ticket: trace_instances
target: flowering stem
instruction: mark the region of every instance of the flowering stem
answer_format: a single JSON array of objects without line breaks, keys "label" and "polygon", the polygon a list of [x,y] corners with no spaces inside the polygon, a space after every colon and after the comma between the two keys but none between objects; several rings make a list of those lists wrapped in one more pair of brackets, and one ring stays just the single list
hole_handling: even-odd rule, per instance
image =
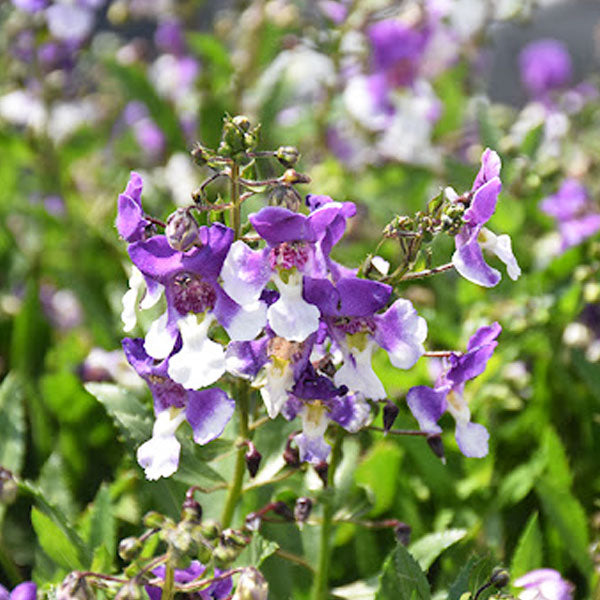
[{"label": "flowering stem", "polygon": [[334,497],[332,488],[334,479],[335,472],[341,456],[341,446],[343,438],[343,430],[338,429],[331,455],[331,460],[328,471],[328,487],[322,495],[321,500],[323,507],[323,514],[320,537],[319,561],[315,577],[313,583],[312,600],[326,600],[328,596],[328,580],[330,560],[330,543],[332,535],[332,531],[334,508]]},{"label": "flowering stem", "polygon": [[161,596],[161,600],[173,600],[174,592],[174,566],[169,552],[165,567],[166,567],[164,582]]},{"label": "flowering stem", "polygon": [[438,273],[446,271],[454,268],[453,263],[449,263],[430,269],[406,274],[402,276],[401,281],[406,281],[410,280],[423,278],[434,275]]},{"label": "flowering stem", "polygon": [[427,436],[431,434],[431,432],[424,431],[420,430],[392,429],[386,430],[385,428],[371,425],[367,427],[368,429],[381,432],[395,435],[418,436]]},{"label": "flowering stem", "polygon": [[[230,526],[237,503],[241,493],[244,475],[246,468],[245,456],[246,450],[244,445],[240,444],[238,448],[232,481],[230,485],[221,520],[222,527],[226,528]],[[249,431],[248,426],[249,400],[247,387],[242,381],[238,388],[237,406],[239,410],[239,437],[240,441],[244,441],[248,439]]]},{"label": "flowering stem", "polygon": [[231,226],[235,234],[235,240],[239,239],[241,228],[240,201],[239,178],[239,166],[234,162],[231,166],[230,182],[231,182],[230,188],[231,216]]}]

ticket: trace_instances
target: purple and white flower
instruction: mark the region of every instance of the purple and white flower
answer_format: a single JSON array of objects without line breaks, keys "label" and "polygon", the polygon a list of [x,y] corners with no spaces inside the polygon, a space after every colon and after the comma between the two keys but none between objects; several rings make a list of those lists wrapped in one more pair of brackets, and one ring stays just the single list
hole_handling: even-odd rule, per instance
[{"label": "purple and white flower", "polygon": [[333,283],[326,279],[307,278],[305,284],[305,298],[319,307],[330,336],[341,352],[343,361],[334,378],[336,385],[346,385],[349,390],[375,400],[386,398],[386,392],[381,382],[373,370],[371,362],[373,352],[378,346],[387,351],[391,362],[397,368],[410,369],[424,352],[423,343],[427,334],[426,320],[418,316],[409,300],[397,299],[382,315],[376,312],[385,306],[391,294],[391,287],[378,282],[354,277],[344,277]]},{"label": "purple and white flower", "polygon": [[268,282],[273,281],[279,293],[279,299],[268,307],[267,321],[275,334],[290,341],[302,342],[319,328],[319,309],[303,298],[303,281],[305,276],[324,278],[335,265],[328,257],[331,249],[343,235],[347,218],[355,214],[355,204],[334,202],[329,197],[313,196],[308,201],[315,207],[308,216],[294,212],[282,207],[267,207],[248,217],[258,234],[267,242],[267,247],[261,250],[253,250],[241,240],[234,242],[225,260],[221,274],[224,289],[229,296],[243,306],[257,302]]},{"label": "purple and white flower", "polygon": [[526,588],[517,596],[521,600],[572,600],[573,597],[574,587],[570,582],[562,578],[561,574],[557,570],[546,568],[541,568],[529,572],[514,581],[514,586]]},{"label": "purple and white flower", "polygon": [[[500,159],[497,153],[487,148],[482,155],[482,164],[471,189],[469,206],[464,213],[464,224],[455,238],[456,249],[452,258],[453,265],[461,275],[472,282],[485,287],[493,287],[498,284],[501,278],[500,272],[489,266],[483,257],[483,249],[493,253],[506,264],[509,277],[515,281],[522,273],[513,253],[511,239],[506,233],[498,236],[484,226],[494,213],[502,184],[499,176],[501,165]],[[452,201],[459,202],[459,197],[452,188],[446,188],[446,194]]]},{"label": "purple and white flower", "polygon": [[124,338],[123,347],[127,359],[135,370],[147,383],[153,396],[156,419],[153,428],[152,437],[137,449],[137,460],[144,469],[147,479],[152,480],[172,475],[178,468],[181,446],[175,435],[179,426],[186,420],[192,426],[194,442],[204,445],[220,435],[233,414],[235,403],[224,391],[218,388],[213,388],[196,391],[186,389],[169,376],[169,363],[173,356],[157,363],[144,349],[144,341],[139,338]]},{"label": "purple and white flower", "polygon": [[471,414],[463,393],[465,382],[479,376],[484,370],[497,345],[496,339],[501,331],[501,326],[496,322],[489,326],[481,327],[470,339],[467,346],[467,351],[463,354],[452,353],[447,362],[434,387],[418,386],[411,388],[407,394],[407,403],[422,430],[432,433],[441,433],[442,429],[437,422],[446,410],[452,415],[456,423],[455,435],[460,450],[465,456],[479,458],[487,455],[489,434],[484,426],[471,422]]}]

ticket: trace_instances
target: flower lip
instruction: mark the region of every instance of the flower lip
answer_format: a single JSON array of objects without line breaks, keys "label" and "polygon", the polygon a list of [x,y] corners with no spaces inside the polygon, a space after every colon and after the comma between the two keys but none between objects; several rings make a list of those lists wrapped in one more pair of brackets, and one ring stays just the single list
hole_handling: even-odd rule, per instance
[{"label": "flower lip", "polygon": [[309,261],[310,257],[310,252],[306,243],[302,242],[283,242],[270,250],[269,255],[269,262],[272,269],[278,268],[289,269],[296,267],[301,271]]}]

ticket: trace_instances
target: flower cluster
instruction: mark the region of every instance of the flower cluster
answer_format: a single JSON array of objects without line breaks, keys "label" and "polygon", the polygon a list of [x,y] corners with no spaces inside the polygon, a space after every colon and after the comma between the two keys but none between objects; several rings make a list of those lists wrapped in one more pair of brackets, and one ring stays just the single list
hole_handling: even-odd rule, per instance
[{"label": "flower cluster", "polygon": [[[220,223],[199,227],[190,209],[178,209],[164,225],[144,214],[141,203],[142,179],[134,172],[118,203],[117,230],[127,242],[133,269],[122,315],[126,332],[137,327],[138,310],[155,312],[144,338],[126,338],[122,344],[128,361],[147,383],[153,395],[156,418],[151,439],[139,447],[137,456],[149,479],[169,476],[178,468],[180,445],[174,433],[185,420],[191,425],[195,442],[203,445],[219,436],[235,411],[235,400],[215,384],[225,375],[243,378],[259,389],[269,418],[302,419],[302,431],[294,436],[300,459],[316,466],[327,460],[330,448],[323,437],[331,421],[354,433],[370,422],[370,402],[386,400],[387,392],[372,366],[373,352],[382,347],[394,368],[410,369],[425,352],[427,324],[407,298],[393,298],[393,288],[385,282],[368,279],[332,259],[331,253],[357,209],[352,202],[337,202],[326,196],[307,195],[307,215],[282,206],[269,206],[249,215],[249,221],[257,235],[235,240],[235,231]],[[446,408],[456,418],[458,446],[467,457],[487,454],[487,432],[482,426],[471,423],[469,410],[461,395],[464,382],[480,374],[495,347],[500,325],[481,328],[470,341],[466,354],[452,353],[434,389],[419,386],[409,391],[407,402],[424,431],[440,432],[437,421]],[[493,213],[500,188],[498,155],[487,149],[471,193],[448,200],[451,208],[456,202],[466,209],[456,236],[455,268],[465,277],[483,286],[495,285],[501,276],[482,259],[481,248],[492,248],[508,265],[511,278],[520,274],[507,236],[495,236],[483,227]],[[164,226],[164,233],[157,233],[156,224]]]}]

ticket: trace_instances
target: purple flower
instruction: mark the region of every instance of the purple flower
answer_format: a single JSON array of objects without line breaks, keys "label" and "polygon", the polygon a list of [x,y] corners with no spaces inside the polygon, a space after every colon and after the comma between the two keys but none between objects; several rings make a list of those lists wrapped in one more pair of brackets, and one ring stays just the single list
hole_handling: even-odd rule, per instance
[{"label": "purple flower", "polygon": [[48,3],[48,0],[12,0],[13,5],[19,9],[29,13],[33,13],[38,12],[46,7]]},{"label": "purple flower", "polygon": [[556,219],[562,240],[562,251],[580,243],[600,230],[600,212],[594,209],[586,189],[581,183],[574,179],[566,179],[556,194],[547,197],[541,202],[540,207],[542,211]]},{"label": "purple flower", "polygon": [[427,333],[427,325],[424,319],[418,316],[410,301],[398,298],[383,314],[375,313],[386,305],[391,293],[391,287],[378,282],[352,277],[342,277],[335,284],[326,279],[305,278],[305,299],[318,306],[331,337],[343,355],[343,364],[334,376],[335,385],[345,385],[351,390],[372,399],[386,398],[386,391],[371,366],[371,356],[377,346],[386,350],[393,365],[398,368],[407,369],[413,366],[424,351],[423,343]]},{"label": "purple flower", "polygon": [[[501,279],[500,273],[486,263],[483,257],[482,248],[491,251],[506,264],[509,277],[515,281],[520,275],[521,271],[512,251],[511,238],[506,234],[498,236],[483,226],[493,215],[502,185],[499,176],[501,164],[497,153],[487,148],[482,155],[482,165],[475,179],[470,195],[470,203],[464,214],[464,224],[455,238],[456,250],[453,255],[452,261],[457,271],[469,281],[485,287],[494,287]],[[460,201],[452,188],[447,188],[446,193],[455,202]]]},{"label": "purple flower", "polygon": [[125,190],[118,198],[118,209],[116,221],[116,225],[119,235],[129,242],[136,242],[144,239],[145,229],[151,223],[144,216],[141,199],[143,184],[141,176],[135,172],[131,172],[130,178]]},{"label": "purple flower", "polygon": [[86,7],[73,4],[56,3],[48,7],[45,12],[48,28],[51,33],[56,39],[74,42],[80,42],[89,35],[94,25],[94,14],[92,10]]},{"label": "purple flower", "polygon": [[330,452],[330,446],[324,441],[324,435],[330,422],[335,422],[354,434],[363,427],[368,420],[370,412],[369,405],[360,394],[348,394],[346,386],[336,386],[328,377],[317,374],[312,365],[308,364],[294,385],[290,398],[282,410],[288,420],[300,415],[303,425],[302,432],[294,437],[298,446],[300,460],[309,462],[316,465],[326,460]]},{"label": "purple flower", "polygon": [[541,39],[530,43],[519,53],[519,65],[522,83],[533,98],[543,98],[548,92],[565,86],[570,82],[572,75],[572,68],[571,59],[567,47],[560,41],[553,39]]},{"label": "purple flower", "polygon": [[514,586],[526,588],[518,596],[520,600],[572,600],[574,588],[570,582],[562,578],[561,574],[557,570],[546,568],[531,571],[514,581]]},{"label": "purple flower", "polygon": [[471,414],[463,395],[464,383],[478,376],[485,370],[488,361],[497,345],[496,339],[501,331],[501,326],[496,322],[489,326],[479,328],[468,342],[467,351],[463,355],[452,353],[447,362],[446,367],[438,379],[434,387],[418,386],[411,388],[407,394],[407,403],[422,430],[437,434],[442,431],[437,422],[446,410],[453,416],[456,422],[456,439],[460,450],[465,456],[479,458],[487,455],[489,434],[484,426],[471,422]]},{"label": "purple flower", "polygon": [[17,585],[10,593],[5,587],[0,584],[0,600],[36,600],[37,587],[35,583],[30,581],[27,581]]},{"label": "purple flower", "polygon": [[154,35],[154,42],[161,51],[171,53],[179,56],[185,52],[186,45],[180,23],[175,20],[167,20],[158,24],[157,28]]},{"label": "purple flower", "polygon": [[[200,591],[189,594],[189,597],[193,600],[221,600],[229,597],[233,586],[231,576],[213,583]],[[206,567],[194,559],[186,569],[175,569],[174,576],[175,581],[182,584],[189,583],[198,579],[205,573]],[[161,588],[149,585],[145,585],[145,589],[151,600],[160,600],[161,596]],[[151,572],[156,576],[164,579],[166,570],[164,566],[159,566]],[[222,573],[219,569],[215,569],[215,576],[217,577]]]},{"label": "purple flower", "polygon": [[122,343],[126,358],[139,375],[146,381],[153,395],[156,418],[151,439],[140,446],[137,451],[138,462],[144,468],[147,479],[152,480],[170,476],[177,470],[181,446],[175,436],[176,430],[186,419],[192,428],[195,443],[203,445],[216,438],[220,435],[233,414],[235,403],[225,392],[218,388],[212,388],[199,391],[188,390],[169,377],[169,358],[157,363],[144,349],[144,340],[125,338]]},{"label": "purple flower", "polygon": [[343,235],[347,218],[355,214],[355,204],[334,202],[330,198],[313,196],[321,199],[308,216],[294,212],[282,207],[266,207],[248,217],[258,234],[267,242],[267,247],[261,250],[253,250],[242,241],[234,242],[225,260],[221,274],[224,289],[231,298],[243,305],[257,301],[269,281],[274,281],[281,297],[267,309],[267,320],[275,334],[288,340],[300,342],[319,329],[319,309],[302,298],[304,275],[323,278],[335,266],[329,258],[329,252]]}]

